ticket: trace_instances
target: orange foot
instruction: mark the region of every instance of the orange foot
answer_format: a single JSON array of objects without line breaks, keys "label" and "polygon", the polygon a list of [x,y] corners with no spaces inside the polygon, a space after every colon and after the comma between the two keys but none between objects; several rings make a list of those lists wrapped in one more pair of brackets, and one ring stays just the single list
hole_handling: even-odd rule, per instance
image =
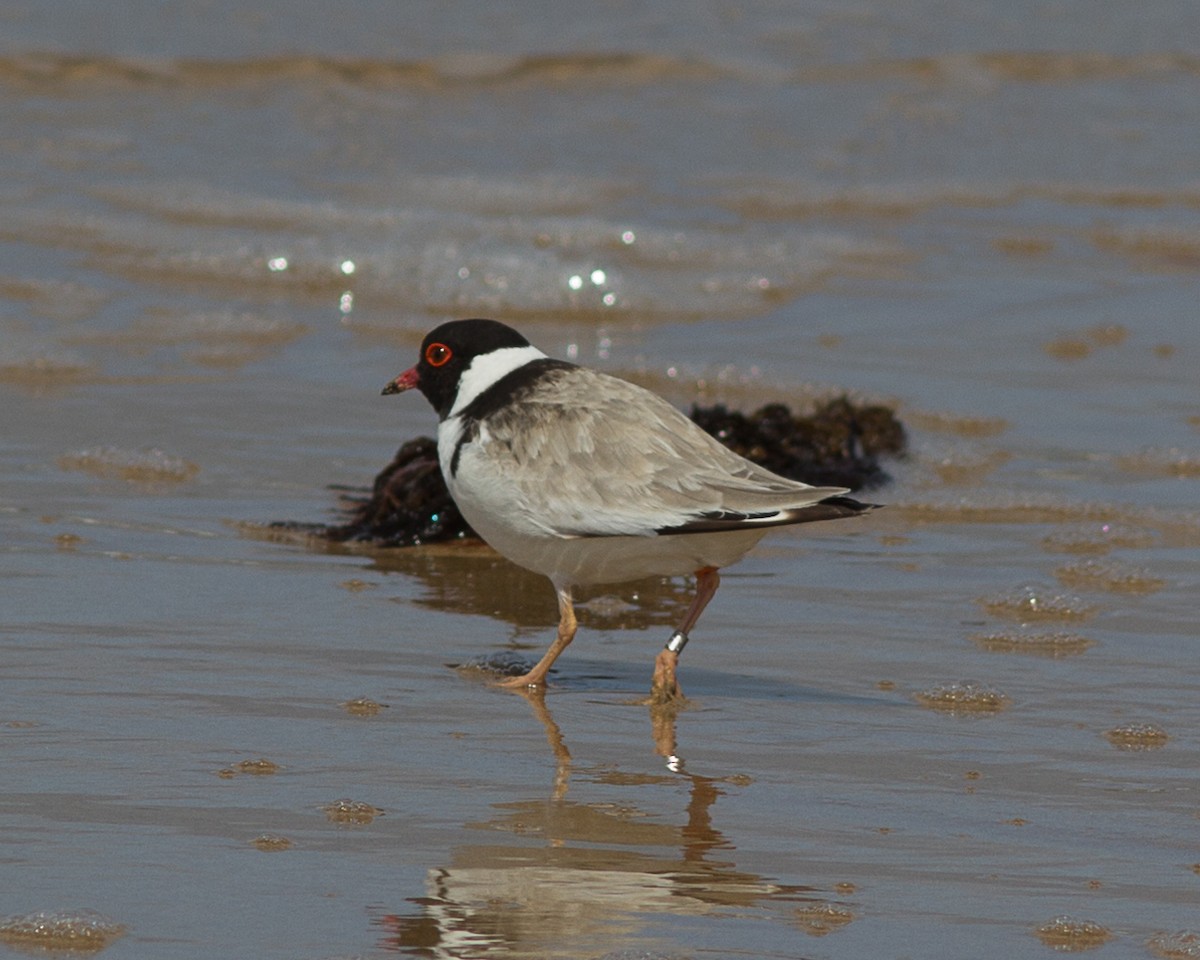
[{"label": "orange foot", "polygon": [[650,694],[647,703],[653,705],[679,704],[686,699],[683,695],[676,679],[676,667],[678,663],[678,653],[664,648],[656,658]]},{"label": "orange foot", "polygon": [[545,674],[536,675],[533,671],[519,676],[493,680],[494,685],[510,689],[523,691],[529,689],[545,688],[546,684]]}]

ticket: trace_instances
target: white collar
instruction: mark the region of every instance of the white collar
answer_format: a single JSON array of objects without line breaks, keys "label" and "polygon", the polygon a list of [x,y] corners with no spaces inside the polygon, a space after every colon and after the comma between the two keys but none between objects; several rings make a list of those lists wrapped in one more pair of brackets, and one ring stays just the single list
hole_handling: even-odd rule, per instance
[{"label": "white collar", "polygon": [[519,347],[501,348],[475,357],[460,377],[454,403],[447,418],[456,416],[472,401],[506,375],[535,360],[545,358],[547,354],[530,345]]}]

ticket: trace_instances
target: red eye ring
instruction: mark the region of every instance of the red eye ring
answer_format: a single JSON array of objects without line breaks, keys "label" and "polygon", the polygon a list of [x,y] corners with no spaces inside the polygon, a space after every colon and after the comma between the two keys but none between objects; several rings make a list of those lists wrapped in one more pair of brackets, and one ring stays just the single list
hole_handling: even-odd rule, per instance
[{"label": "red eye ring", "polygon": [[441,343],[433,343],[428,346],[425,351],[425,360],[431,366],[436,368],[444,365],[449,362],[453,355],[453,351],[447,346]]}]

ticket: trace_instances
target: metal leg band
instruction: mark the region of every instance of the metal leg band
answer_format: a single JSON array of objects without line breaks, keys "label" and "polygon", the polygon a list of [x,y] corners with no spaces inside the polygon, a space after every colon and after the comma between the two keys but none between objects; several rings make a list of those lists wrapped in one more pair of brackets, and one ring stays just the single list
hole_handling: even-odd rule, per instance
[{"label": "metal leg band", "polygon": [[688,643],[689,639],[687,635],[680,631],[675,631],[666,644],[665,649],[678,655]]}]

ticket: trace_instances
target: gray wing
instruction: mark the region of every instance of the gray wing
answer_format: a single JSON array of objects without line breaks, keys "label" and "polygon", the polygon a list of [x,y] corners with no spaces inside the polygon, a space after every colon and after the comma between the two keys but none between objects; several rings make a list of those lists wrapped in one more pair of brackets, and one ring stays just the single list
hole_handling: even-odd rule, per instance
[{"label": "gray wing", "polygon": [[[707,530],[801,521],[800,512],[848,492],[844,488],[814,487],[775,475],[727,449],[659,396],[633,384],[583,367],[549,373],[516,409],[488,416],[477,439],[499,482],[513,485],[520,503],[560,533],[572,535],[620,535]],[[815,508],[811,519],[825,519],[829,509]]]}]

